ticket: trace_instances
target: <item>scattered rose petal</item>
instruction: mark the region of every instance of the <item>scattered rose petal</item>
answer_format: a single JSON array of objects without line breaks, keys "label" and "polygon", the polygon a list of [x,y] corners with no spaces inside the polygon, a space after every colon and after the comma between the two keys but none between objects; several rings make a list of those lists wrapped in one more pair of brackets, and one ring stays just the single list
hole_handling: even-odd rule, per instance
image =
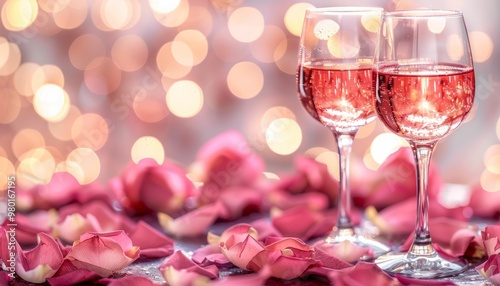
[{"label": "scattered rose petal", "polygon": [[268,219],[264,218],[265,219],[259,219],[254,221],[250,223],[251,227],[255,230],[258,236],[255,238],[260,241],[265,241],[266,238],[271,237],[283,237],[283,233],[282,235],[273,225]]},{"label": "scattered rose petal", "polygon": [[98,280],[98,283],[103,284],[109,286],[127,286],[131,285],[138,286],[152,286],[156,285],[150,280],[145,277],[136,275],[126,275],[126,276],[119,278],[111,279],[113,278],[103,278]]},{"label": "scattered rose petal", "polygon": [[330,174],[326,165],[317,161],[312,158],[304,156],[299,156],[295,158],[294,164],[296,171],[293,173],[287,175],[283,175],[281,180],[277,181],[273,187],[273,189],[286,191],[292,194],[299,194],[309,192],[317,192],[325,194],[328,198],[331,206],[335,204],[338,194],[338,183]]},{"label": "scattered rose petal", "polygon": [[58,286],[77,285],[81,283],[92,281],[101,277],[98,274],[88,269],[79,269],[68,260],[64,259],[63,263],[59,269],[53,277],[47,279],[47,282],[52,286]]},{"label": "scattered rose petal", "polygon": [[492,192],[487,191],[483,189],[480,185],[477,185],[472,188],[471,194],[468,205],[472,210],[474,216],[478,217],[496,219],[500,219],[500,191]]},{"label": "scattered rose petal", "polygon": [[130,232],[135,226],[135,222],[129,217],[122,213],[119,213],[112,209],[108,204],[98,201],[93,201],[83,205],[77,204],[73,204],[60,208],[59,213],[60,220],[64,220],[68,215],[79,214],[88,220],[93,224],[97,224],[92,227],[101,230],[98,232],[109,232],[119,230],[123,230],[126,232]]},{"label": "scattered rose petal", "polygon": [[211,265],[212,264],[216,265],[219,269],[222,268],[228,268],[234,266],[221,251],[220,245],[216,244],[208,244],[197,249],[193,251],[192,260],[201,266]]},{"label": "scattered rose petal", "polygon": [[113,231],[115,232],[97,233],[87,233],[81,236],[79,240],[74,242],[73,247],[65,258],[69,260],[78,268],[87,269],[93,271],[102,277],[106,277],[119,270],[129,265],[139,257],[140,251],[138,247],[133,245],[129,237],[122,231]]},{"label": "scattered rose petal", "polygon": [[229,187],[223,191],[218,199],[225,207],[227,211],[221,214],[221,219],[228,220],[233,220],[252,213],[260,211],[262,207],[263,201],[263,193],[254,188],[242,187]]},{"label": "scattered rose petal", "polygon": [[[16,242],[11,245],[12,237],[15,237],[15,230],[7,230],[2,228],[0,231],[0,239],[1,259],[6,265],[9,272],[16,272],[16,274],[24,280],[33,283],[43,283],[55,274],[63,262],[63,254],[60,248],[60,244],[57,242],[50,236],[44,233],[39,233],[38,238],[39,242],[37,246],[32,249],[27,251],[23,251],[20,245]],[[15,253],[14,261],[12,261],[11,253]],[[16,248],[11,249],[12,245]]]},{"label": "scattered rose petal", "polygon": [[253,153],[244,137],[237,131],[227,131],[208,141],[201,147],[193,164],[191,170],[197,181],[202,182],[203,186],[200,189],[201,193],[198,199],[200,204],[206,204],[211,203],[217,200],[223,190],[230,187],[254,187],[261,177],[264,169],[264,161],[259,157]]},{"label": "scattered rose petal", "polygon": [[486,254],[489,256],[496,254],[500,254],[500,225],[490,225],[485,227],[485,228],[481,233],[481,237],[483,241],[485,248]]},{"label": "scattered rose petal", "polygon": [[195,263],[180,251],[175,251],[172,255],[164,260],[158,267],[164,277],[169,285],[204,285],[208,284],[210,279],[214,279],[218,277],[219,271],[215,265],[210,265],[203,267]]},{"label": "scattered rose petal", "polygon": [[172,215],[176,215],[185,208],[185,201],[190,197],[194,196],[195,192],[195,188],[193,184],[186,176],[186,172],[180,167],[172,163],[168,162],[159,165],[152,159],[147,158],[140,161],[136,164],[132,163],[123,171],[120,177],[110,180],[109,186],[122,204],[128,211],[140,214],[151,212],[163,212]]},{"label": "scattered rose petal", "polygon": [[209,227],[217,220],[217,218],[226,212],[225,208],[221,203],[218,202],[206,205],[191,211],[175,219],[164,213],[157,213],[159,223],[164,230],[170,234],[179,237],[193,237],[198,236],[206,232]]},{"label": "scattered rose petal", "polygon": [[442,280],[418,279],[410,278],[405,276],[399,275],[395,275],[395,277],[402,285],[415,286],[419,285],[424,286],[428,285],[445,286],[452,286],[457,285],[451,281],[447,280]]},{"label": "scattered rose petal", "polygon": [[278,278],[288,280],[299,277],[308,269],[316,266],[321,263],[315,259],[315,253],[313,248],[300,240],[295,238],[284,238],[267,245],[266,245],[264,250],[257,253],[248,264],[248,268],[256,272],[260,271],[264,267],[268,266],[272,276]]},{"label": "scattered rose petal", "polygon": [[312,210],[324,210],[328,208],[330,204],[328,196],[326,194],[317,192],[311,192],[301,193],[297,194],[291,193],[285,190],[276,189],[270,191],[267,196],[268,204],[272,207],[276,207],[280,209],[284,210],[300,206],[304,206]]},{"label": "scattered rose petal", "polygon": [[[356,180],[353,178],[351,185],[353,199],[359,207],[364,207],[373,206],[379,210],[399,202],[415,196],[416,192],[416,183],[415,164],[411,150],[408,148],[400,148],[386,159],[382,164],[377,171]],[[443,182],[436,166],[431,162],[428,176],[429,180],[429,188],[428,193],[431,198],[435,198],[443,186]]]},{"label": "scattered rose petal", "polygon": [[237,275],[226,276],[218,279],[209,285],[214,286],[232,286],[236,285],[241,286],[252,286],[265,285],[266,281],[271,277],[270,267],[266,266],[256,273]]},{"label": "scattered rose petal", "polygon": [[321,213],[313,211],[306,207],[295,207],[297,208],[290,209],[283,212],[278,216],[272,217],[272,225],[284,236],[297,237],[303,240],[308,240],[315,237],[325,235],[331,231],[335,224],[335,221]]},{"label": "scattered rose petal", "polygon": [[87,214],[85,217],[78,213],[74,213],[66,216],[62,222],[57,225],[56,230],[56,235],[61,239],[67,242],[72,242],[76,240],[82,235],[87,232],[101,232],[102,230],[99,223],[95,217],[91,214]]},{"label": "scattered rose petal", "polygon": [[263,244],[256,239],[257,235],[255,230],[248,224],[237,224],[231,227],[230,227],[223,232],[220,237],[220,247],[222,252],[233,264],[241,269],[250,270],[248,267],[249,262],[260,252],[264,250]]},{"label": "scattered rose petal", "polygon": [[[38,233],[42,232],[47,233],[51,233],[52,229],[56,222],[58,218],[57,211],[53,210],[45,211],[47,210],[38,210],[25,214],[20,212],[16,214],[15,219],[16,225],[16,238],[17,242],[23,246],[31,246],[37,243]],[[8,222],[7,220],[3,225],[4,228],[9,229]]]},{"label": "scattered rose petal", "polygon": [[476,267],[476,269],[481,275],[495,286],[500,285],[500,254],[494,254],[490,256],[489,256],[487,260],[482,264],[480,266]]},{"label": "scattered rose petal", "polygon": [[374,258],[373,250],[367,247],[362,247],[348,240],[343,241],[339,243],[328,243],[323,240],[314,244],[314,248],[320,249],[325,252],[332,256],[334,256],[348,263],[353,263],[363,258],[369,259],[370,258]]},{"label": "scattered rose petal", "polygon": [[333,285],[366,286],[364,285],[377,286],[383,286],[400,285],[396,280],[392,278],[382,270],[375,264],[361,261],[359,261],[352,267],[334,271],[330,272],[329,277],[333,284]]},{"label": "scattered rose petal", "polygon": [[141,257],[165,257],[171,255],[174,251],[174,240],[168,237],[145,222],[141,220],[137,223],[135,228],[129,235],[132,243],[140,248],[140,253]]}]

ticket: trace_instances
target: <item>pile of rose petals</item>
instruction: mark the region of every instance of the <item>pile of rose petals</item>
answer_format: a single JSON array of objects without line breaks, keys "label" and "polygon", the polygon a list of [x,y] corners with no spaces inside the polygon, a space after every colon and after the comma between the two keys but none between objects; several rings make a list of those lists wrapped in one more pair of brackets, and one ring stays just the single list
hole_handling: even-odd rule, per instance
[{"label": "pile of rose petals", "polygon": [[[416,281],[402,277],[390,277],[371,262],[356,262],[362,257],[371,257],[374,253],[349,242],[333,245],[314,241],[330,232],[337,218],[336,205],[339,184],[330,175],[327,167],[311,158],[300,156],[295,159],[292,172],[280,174],[280,180],[264,177],[265,164],[239,132],[228,131],[212,139],[200,149],[194,162],[187,168],[169,160],[160,165],[148,158],[126,166],[121,173],[104,185],[96,183],[82,186],[68,173],[55,173],[49,183],[26,189],[17,188],[17,211],[15,217],[15,247],[9,244],[11,222],[5,222],[0,233],[0,259],[4,270],[0,276],[0,282],[6,283],[14,279],[53,285],[64,285],[91,282],[103,285],[155,285],[145,277],[122,274],[128,265],[149,258],[163,259],[158,268],[169,285],[261,285],[270,280],[316,279],[337,285],[403,285],[432,283],[437,281]],[[494,220],[500,217],[500,192],[488,192],[477,186],[473,186],[469,205],[449,209],[440,204],[438,200],[443,184],[436,167],[431,164],[430,183],[429,227],[437,250],[448,256],[461,257],[482,263],[476,270],[495,285],[500,285],[500,224],[480,229],[469,221],[471,216]],[[408,149],[400,149],[389,157],[376,172],[360,167],[353,172],[352,191],[354,202],[351,215],[355,224],[361,223],[364,214],[377,229],[381,239],[401,244],[401,250],[409,249],[415,220],[415,173],[413,159]],[[175,239],[199,238],[207,235],[207,243],[192,253],[186,253],[176,248]],[[213,226],[221,222],[232,225],[220,233],[212,233]],[[224,270],[237,268],[245,275],[223,276]],[[260,214],[255,221],[239,222],[253,213]],[[14,265],[9,260],[12,253],[16,255]]]}]

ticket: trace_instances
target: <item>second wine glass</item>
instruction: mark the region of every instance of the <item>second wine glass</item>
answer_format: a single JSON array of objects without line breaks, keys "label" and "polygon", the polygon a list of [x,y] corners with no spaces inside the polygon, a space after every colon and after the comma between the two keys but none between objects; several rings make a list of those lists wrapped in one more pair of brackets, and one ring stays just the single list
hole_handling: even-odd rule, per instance
[{"label": "second wine glass", "polygon": [[363,247],[370,247],[376,256],[380,255],[389,251],[389,247],[368,237],[358,234],[350,218],[351,198],[349,186],[349,164],[353,141],[358,129],[376,119],[373,103],[372,76],[372,63],[380,20],[383,9],[376,7],[329,7],[327,8],[313,8],[306,10],[301,37],[299,50],[297,76],[297,87],[301,103],[308,113],[322,124],[330,129],[336,139],[339,157],[339,173],[338,219],[335,227],[325,241],[329,243],[339,243],[347,240]]}]

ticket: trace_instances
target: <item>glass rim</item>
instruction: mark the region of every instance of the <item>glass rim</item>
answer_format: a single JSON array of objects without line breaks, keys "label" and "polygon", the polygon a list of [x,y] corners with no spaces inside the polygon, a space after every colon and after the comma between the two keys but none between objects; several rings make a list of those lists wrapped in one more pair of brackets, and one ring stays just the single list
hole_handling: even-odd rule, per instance
[{"label": "glass rim", "polygon": [[423,18],[446,17],[450,18],[455,17],[463,17],[463,12],[456,10],[434,9],[414,9],[410,10],[399,10],[388,12],[383,13],[382,17],[387,18],[392,18],[413,19]]},{"label": "glass rim", "polygon": [[374,12],[378,12],[382,13],[384,10],[384,8],[375,6],[332,6],[328,7],[310,7],[305,10],[308,12],[313,12],[315,13],[328,15],[329,14],[340,14],[338,13],[347,14],[357,14],[369,12],[373,13]]}]

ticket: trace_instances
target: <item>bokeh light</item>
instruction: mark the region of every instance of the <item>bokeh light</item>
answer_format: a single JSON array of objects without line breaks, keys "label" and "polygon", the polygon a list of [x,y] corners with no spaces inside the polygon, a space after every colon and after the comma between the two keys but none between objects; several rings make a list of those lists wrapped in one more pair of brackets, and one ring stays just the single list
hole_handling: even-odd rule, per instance
[{"label": "bokeh light", "polygon": [[482,31],[474,31],[469,33],[469,38],[473,55],[474,62],[481,63],[487,61],[491,57],[493,53],[494,48],[494,44],[490,36],[486,33]]},{"label": "bokeh light", "polygon": [[271,150],[277,154],[282,155],[287,155],[291,154],[297,150],[302,142],[302,131],[300,127],[296,121],[292,119],[288,118],[280,118],[272,121],[267,128],[265,134],[266,142],[268,146]]},{"label": "bokeh light", "polygon": [[73,150],[69,153],[65,163],[68,172],[74,176],[78,181],[81,185],[89,184],[95,181],[99,176],[101,168],[100,160],[98,156],[92,149],[86,148],[78,148]]},{"label": "bokeh light", "polygon": [[38,89],[35,93],[33,101],[33,105],[37,113],[43,118],[48,121],[56,122],[64,119],[67,114],[69,110],[70,104],[70,100],[68,95],[64,89],[57,85],[53,84],[45,84]]},{"label": "bokeh light", "polygon": [[187,118],[195,116],[200,111],[203,106],[203,92],[199,86],[193,81],[183,80],[175,83],[171,86],[166,95],[166,102],[169,109],[171,113],[179,117],[183,118]]},{"label": "bokeh light", "polygon": [[247,43],[252,42],[259,38],[263,32],[265,23],[264,18],[261,12],[255,8],[251,7],[241,7],[232,12],[228,20],[228,27],[231,34],[235,39],[241,42]]},{"label": "bokeh light", "polygon": [[21,100],[19,94],[14,89],[10,88],[0,88],[0,93],[2,96],[2,104],[0,104],[0,124],[8,124],[13,122],[18,116],[20,112],[21,108]]},{"label": "bokeh light", "polygon": [[262,71],[258,65],[252,62],[241,62],[234,65],[230,70],[227,77],[227,82],[229,89],[235,96],[243,99],[247,99],[251,98],[255,96],[261,91],[264,84],[264,77]]},{"label": "bokeh light", "polygon": [[23,30],[30,26],[35,20],[38,14],[38,5],[36,0],[17,0],[15,1],[8,1],[4,2],[1,12],[1,17],[3,26],[8,30],[13,31],[18,31]]},{"label": "bokeh light", "polygon": [[109,133],[109,129],[108,125],[106,121],[101,115],[94,113],[87,113],[81,115],[75,119],[72,125],[71,130],[71,134],[73,141],[78,147],[85,148],[96,151],[102,148],[106,143],[108,139]]},{"label": "bokeh light", "polygon": [[314,159],[317,161],[326,165],[329,173],[334,179],[339,180],[339,158],[338,153],[331,151],[326,151],[321,153]]},{"label": "bokeh light", "polygon": [[91,34],[85,34],[78,37],[74,40],[69,48],[69,59],[75,68],[82,70],[85,70],[86,68],[93,60],[98,58],[103,59],[106,54],[106,47],[104,43],[98,36]]},{"label": "bokeh light", "polygon": [[290,33],[295,36],[300,37],[302,31],[303,21],[305,13],[308,8],[313,8],[314,4],[303,2],[299,3],[296,3],[290,6],[287,10],[284,18],[284,22],[285,26]]},{"label": "bokeh light", "polygon": [[15,156],[19,159],[27,152],[33,149],[45,147],[45,138],[38,130],[26,128],[19,131],[15,134],[12,140],[11,147],[13,152]]},{"label": "bokeh light", "polygon": [[21,63],[21,52],[18,45],[14,43],[10,42],[4,43],[6,42],[0,43],[0,50],[4,55],[5,59],[2,65],[2,56],[0,56],[0,76],[7,76],[13,73],[17,70]]},{"label": "bokeh light", "polygon": [[370,152],[375,162],[377,162],[379,165],[383,163],[387,157],[396,151],[404,145],[404,140],[400,137],[392,133],[383,133],[376,136],[373,141],[370,147]]},{"label": "bokeh light", "polygon": [[150,158],[155,160],[159,164],[163,164],[165,158],[165,154],[163,146],[161,142],[156,138],[152,136],[145,136],[136,140],[132,147],[131,152],[131,157],[133,162],[137,163],[141,160],[146,158]]},{"label": "bokeh light", "polygon": [[111,54],[113,60],[116,65],[122,70],[127,72],[131,72],[136,71],[143,67],[147,60],[148,56],[148,49],[146,44],[143,39],[139,36],[134,34],[129,34],[123,36],[116,40],[112,47]]}]

